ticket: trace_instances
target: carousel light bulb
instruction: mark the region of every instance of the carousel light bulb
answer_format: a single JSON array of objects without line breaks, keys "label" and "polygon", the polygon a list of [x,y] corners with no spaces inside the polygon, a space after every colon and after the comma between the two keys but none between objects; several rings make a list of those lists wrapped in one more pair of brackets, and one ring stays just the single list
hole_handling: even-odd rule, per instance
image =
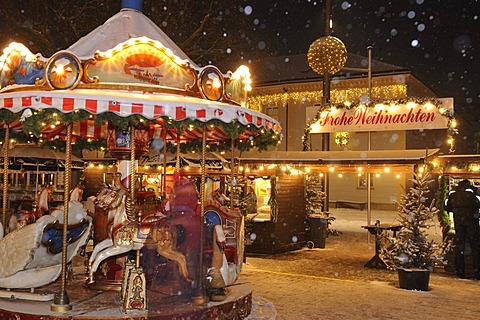
[{"label": "carousel light bulb", "polygon": [[452,128],[456,128],[457,124],[456,120],[454,118],[451,122],[451,126]]},{"label": "carousel light bulb", "polygon": [[103,169],[104,167],[104,165],[103,164],[99,164],[98,168],[99,166],[99,169]]},{"label": "carousel light bulb", "polygon": [[329,170],[330,172],[334,172],[335,170],[335,168],[334,167],[330,167]]},{"label": "carousel light bulb", "polygon": [[262,164],[259,168],[260,171],[263,171],[264,170],[264,166]]},{"label": "carousel light bulb", "polygon": [[311,168],[310,167],[306,167],[305,170],[306,173],[310,173],[311,172]]},{"label": "carousel light bulb", "polygon": [[388,173],[390,172],[390,168],[389,167],[385,167],[384,170],[387,174]]},{"label": "carousel light bulb", "polygon": [[89,166],[90,168],[94,168],[95,164],[94,166],[94,163],[90,163]]},{"label": "carousel light bulb", "polygon": [[358,166],[357,171],[362,172],[363,170],[363,168],[362,167],[359,167]]},{"label": "carousel light bulb", "polygon": [[402,176],[399,174],[397,174],[396,177],[398,179]]},{"label": "carousel light bulb", "polygon": [[320,173],[319,176],[320,177],[324,177],[324,173]]},{"label": "carousel light bulb", "polygon": [[380,173],[376,173],[376,178],[379,178],[380,177]]},{"label": "carousel light bulb", "polygon": [[52,72],[57,74],[58,75],[63,75],[65,71],[64,65],[60,64],[53,66]]},{"label": "carousel light bulb", "polygon": [[282,166],[281,169],[281,171],[286,171],[287,169],[287,167],[286,166]]},{"label": "carousel light bulb", "polygon": [[473,165],[472,167],[472,171],[479,171],[479,166],[477,165]]},{"label": "carousel light bulb", "polygon": [[341,174],[340,172],[338,175],[339,178],[342,178],[343,176],[342,172]]}]

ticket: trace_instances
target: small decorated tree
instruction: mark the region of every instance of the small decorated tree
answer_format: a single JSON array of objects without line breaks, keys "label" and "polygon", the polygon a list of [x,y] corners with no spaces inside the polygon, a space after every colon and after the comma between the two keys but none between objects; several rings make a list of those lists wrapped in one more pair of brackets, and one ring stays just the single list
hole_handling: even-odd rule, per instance
[{"label": "small decorated tree", "polygon": [[422,269],[432,271],[435,263],[438,259],[436,254],[438,249],[438,245],[433,240],[429,240],[426,231],[433,223],[438,210],[434,205],[434,200],[427,204],[428,184],[433,181],[428,173],[422,175],[416,174],[412,180],[414,186],[410,188],[407,194],[403,196],[398,207],[398,214],[400,221],[403,226],[396,237],[387,237],[387,244],[383,252],[386,260],[390,262],[392,267],[407,269]]}]

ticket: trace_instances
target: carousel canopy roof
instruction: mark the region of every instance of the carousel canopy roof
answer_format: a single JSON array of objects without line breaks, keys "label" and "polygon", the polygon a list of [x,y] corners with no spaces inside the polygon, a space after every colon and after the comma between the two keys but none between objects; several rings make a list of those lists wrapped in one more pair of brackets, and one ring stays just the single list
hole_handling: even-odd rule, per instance
[{"label": "carousel canopy roof", "polygon": [[98,27],[88,34],[80,39],[66,50],[76,55],[79,59],[84,60],[92,58],[97,51],[106,51],[121,43],[133,38],[146,37],[153,40],[157,40],[172,51],[177,56],[181,59],[187,59],[193,68],[199,68],[164,32],[147,17],[139,11],[127,8],[125,8],[110,18],[102,25]]},{"label": "carousel canopy roof", "polygon": [[[0,57],[0,124],[6,124],[17,132],[23,131],[27,138],[40,142],[64,139],[66,123],[83,123],[87,130],[74,132],[80,139],[85,138],[90,142],[104,138],[106,123],[117,127],[121,130],[138,125],[148,129],[150,138],[164,139],[171,149],[180,142],[182,152],[200,150],[203,130],[207,132],[206,140],[211,151],[230,149],[233,141],[235,147],[241,150],[256,148],[263,150],[278,144],[281,139],[280,126],[276,120],[258,112],[245,108],[247,93],[251,88],[249,70],[243,66],[232,73],[223,74],[214,66],[199,68],[150,20],[138,10],[124,9],[66,50],[58,52],[48,59],[33,54],[23,45],[16,43],[9,45]],[[91,149],[93,147],[81,144],[83,148]]]}]

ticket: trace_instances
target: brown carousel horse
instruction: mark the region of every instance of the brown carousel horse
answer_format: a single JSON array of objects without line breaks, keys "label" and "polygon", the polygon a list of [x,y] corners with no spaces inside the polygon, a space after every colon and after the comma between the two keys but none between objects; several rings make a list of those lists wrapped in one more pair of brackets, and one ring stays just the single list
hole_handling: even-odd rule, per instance
[{"label": "brown carousel horse", "polygon": [[89,282],[93,283],[93,276],[102,261],[109,257],[119,255],[127,252],[131,250],[139,250],[143,247],[148,236],[151,232],[153,240],[157,243],[156,249],[160,255],[177,262],[180,274],[188,281],[192,281],[189,277],[186,260],[184,255],[176,250],[177,241],[176,234],[176,228],[165,221],[165,217],[153,215],[147,216],[140,223],[137,219],[137,214],[132,201],[127,191],[120,183],[116,182],[113,186],[106,185],[98,194],[94,203],[108,212],[109,220],[112,220],[111,227],[111,236],[96,245],[89,259]]}]

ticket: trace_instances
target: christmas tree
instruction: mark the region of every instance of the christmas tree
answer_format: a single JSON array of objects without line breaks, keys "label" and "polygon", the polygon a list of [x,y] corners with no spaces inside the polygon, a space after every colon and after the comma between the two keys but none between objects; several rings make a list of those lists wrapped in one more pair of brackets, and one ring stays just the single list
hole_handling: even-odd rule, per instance
[{"label": "christmas tree", "polygon": [[428,185],[432,182],[429,174],[415,174],[413,179],[411,179],[414,185],[410,189],[407,194],[403,196],[398,207],[398,214],[400,222],[403,226],[396,237],[385,237],[388,245],[384,247],[383,253],[386,261],[390,263],[391,267],[410,269],[426,269],[432,271],[437,258],[436,253],[439,247],[433,240],[429,240],[426,232],[429,227],[433,225],[433,220],[439,210],[434,205],[434,199],[428,204],[427,195],[429,191]]}]

